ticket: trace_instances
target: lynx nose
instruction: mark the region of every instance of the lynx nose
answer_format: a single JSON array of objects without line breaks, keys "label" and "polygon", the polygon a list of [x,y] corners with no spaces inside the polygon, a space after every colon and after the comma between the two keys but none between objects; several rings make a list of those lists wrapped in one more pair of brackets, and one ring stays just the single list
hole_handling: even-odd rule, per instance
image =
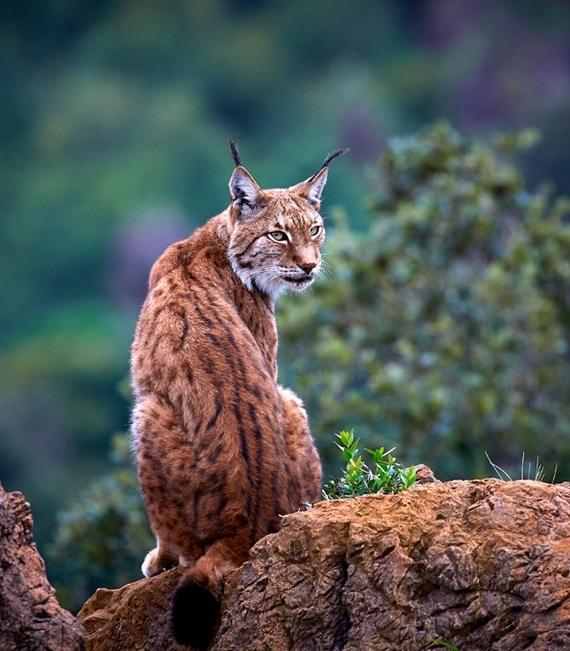
[{"label": "lynx nose", "polygon": [[312,262],[305,262],[303,263],[298,265],[306,274],[310,274],[311,271],[316,267],[316,263]]}]

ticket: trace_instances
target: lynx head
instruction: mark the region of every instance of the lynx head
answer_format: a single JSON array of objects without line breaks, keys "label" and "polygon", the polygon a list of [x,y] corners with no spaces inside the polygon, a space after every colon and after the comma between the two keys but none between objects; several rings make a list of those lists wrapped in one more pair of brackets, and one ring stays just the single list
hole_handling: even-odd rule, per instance
[{"label": "lynx head", "polygon": [[345,153],[348,149],[338,150],[326,158],[320,170],[305,181],[286,189],[262,190],[248,171],[242,166],[235,144],[230,140],[230,145],[236,166],[229,183],[231,203],[227,213],[227,227],[230,237],[228,256],[234,271],[249,290],[256,288],[275,298],[286,288],[300,291],[308,287],[316,278],[321,268],[320,248],[325,238],[323,220],[319,212],[322,191],[325,185],[330,161]]}]

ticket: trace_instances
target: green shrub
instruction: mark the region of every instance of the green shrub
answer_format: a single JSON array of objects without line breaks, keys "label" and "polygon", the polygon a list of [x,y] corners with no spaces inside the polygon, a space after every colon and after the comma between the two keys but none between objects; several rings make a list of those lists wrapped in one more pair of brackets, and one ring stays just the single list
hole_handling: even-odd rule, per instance
[{"label": "green shrub", "polygon": [[369,230],[361,235],[349,230],[346,216],[336,215],[336,229],[330,229],[325,257],[329,273],[316,283],[309,296],[287,298],[278,309],[283,375],[302,394],[311,416],[311,423],[329,473],[335,461],[327,441],[329,433],[348,421],[373,445],[396,446],[410,463],[426,462],[440,478],[484,476],[488,471],[484,451],[505,468],[517,467],[522,450],[551,464],[559,463],[559,476],[570,477],[570,363],[570,235],[568,200],[553,200],[546,187],[533,192],[526,189],[520,172],[506,161],[508,156],[537,140],[533,132],[497,137],[487,145],[464,138],[446,124],[438,124],[418,136],[392,139],[379,161],[375,181],[376,191]]}]

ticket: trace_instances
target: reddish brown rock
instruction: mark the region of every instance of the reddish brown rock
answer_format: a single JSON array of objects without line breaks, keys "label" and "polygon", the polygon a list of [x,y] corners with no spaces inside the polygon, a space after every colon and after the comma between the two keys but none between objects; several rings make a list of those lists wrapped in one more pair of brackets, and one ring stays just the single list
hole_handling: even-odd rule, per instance
[{"label": "reddish brown rock", "polygon": [[[284,517],[280,532],[262,539],[252,550],[251,557],[227,582],[221,624],[210,651],[265,650],[415,651],[438,648],[430,640],[440,640],[466,651],[489,649],[496,651],[559,651],[570,649],[570,487],[526,481],[481,480],[426,484],[395,496],[374,496],[320,503],[310,511]],[[178,578],[177,570],[110,593],[99,593],[84,606],[92,619],[98,610],[99,622],[82,617],[88,631],[87,650],[124,651],[181,649],[171,642],[167,612],[170,593]],[[105,645],[101,637],[115,640],[115,646]]]},{"label": "reddish brown rock", "polygon": [[117,590],[99,589],[86,603],[78,615],[87,633],[86,651],[175,651],[189,649],[175,642],[171,631],[168,611],[170,598],[181,577],[181,570],[177,568],[161,575],[147,579],[142,579]]},{"label": "reddish brown rock", "polygon": [[71,614],[60,607],[53,589],[47,580],[44,563],[32,539],[33,522],[29,504],[20,492],[6,493],[0,484],[0,651],[79,651],[83,649],[84,632],[80,624]]}]

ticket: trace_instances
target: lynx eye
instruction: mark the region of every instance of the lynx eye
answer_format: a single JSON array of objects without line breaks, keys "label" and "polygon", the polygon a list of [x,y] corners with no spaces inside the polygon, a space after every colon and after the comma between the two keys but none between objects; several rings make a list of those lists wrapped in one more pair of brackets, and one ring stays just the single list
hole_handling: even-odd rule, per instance
[{"label": "lynx eye", "polygon": [[274,231],[268,233],[267,236],[272,240],[279,243],[287,242],[288,241],[288,237],[286,233],[282,231]]},{"label": "lynx eye", "polygon": [[322,230],[322,226],[318,225],[313,225],[309,230],[309,234],[314,238],[318,236],[321,232]]}]

